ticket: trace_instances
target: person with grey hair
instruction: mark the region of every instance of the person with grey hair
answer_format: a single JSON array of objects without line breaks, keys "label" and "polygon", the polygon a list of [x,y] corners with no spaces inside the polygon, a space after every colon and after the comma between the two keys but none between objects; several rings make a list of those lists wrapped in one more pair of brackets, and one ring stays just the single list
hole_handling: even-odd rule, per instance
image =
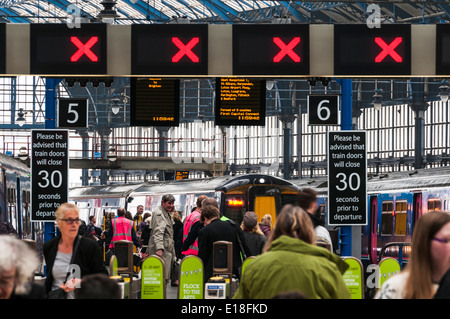
[{"label": "person with grey hair", "polygon": [[[109,274],[104,266],[100,248],[95,241],[89,238],[77,235],[80,221],[78,207],[71,203],[62,203],[55,212],[56,222],[60,232],[58,236],[51,239],[44,244],[43,251],[47,267],[47,276],[45,282],[45,289],[50,299],[53,291],[61,289],[65,292],[68,299],[74,299],[74,290],[79,287],[83,276],[95,273],[100,273]],[[69,270],[75,270],[74,277],[70,276],[67,281],[67,274]]]},{"label": "person with grey hair", "polygon": [[0,299],[13,299],[36,298],[44,298],[44,292],[42,288],[39,292],[38,285],[33,285],[30,283],[30,279],[39,265],[39,260],[35,252],[24,242],[14,237],[7,235],[0,235]]},{"label": "person with grey hair", "polygon": [[172,264],[175,257],[174,241],[173,236],[173,221],[171,215],[174,209],[174,204],[175,200],[174,196],[170,194],[166,194],[162,198],[160,206],[156,208],[153,212],[150,226],[151,232],[148,244],[147,253],[150,255],[156,255],[162,258],[164,262],[166,281],[170,280]]}]

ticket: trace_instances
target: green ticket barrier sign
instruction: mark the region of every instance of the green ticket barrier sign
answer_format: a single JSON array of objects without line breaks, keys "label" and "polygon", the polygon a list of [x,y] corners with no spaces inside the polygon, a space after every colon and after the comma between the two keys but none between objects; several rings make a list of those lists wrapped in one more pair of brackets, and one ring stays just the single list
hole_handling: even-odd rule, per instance
[{"label": "green ticket barrier sign", "polygon": [[242,264],[241,277],[242,277],[247,266],[253,261],[254,261],[255,257],[256,256],[253,256],[246,258]]},{"label": "green ticket barrier sign", "polygon": [[193,255],[185,257],[181,262],[180,267],[179,277],[178,296],[179,299],[203,299],[204,292],[203,277],[203,263],[201,259],[196,256]]},{"label": "green ticket barrier sign", "polygon": [[379,283],[379,287],[381,287],[386,280],[392,276],[400,272],[401,268],[399,263],[397,259],[390,257],[386,257],[379,262],[379,272],[380,276]]},{"label": "green ticket barrier sign", "polygon": [[152,255],[145,259],[141,267],[141,299],[166,299],[166,287],[164,273],[164,263],[162,259],[156,255]]},{"label": "green ticket barrier sign", "polygon": [[363,299],[364,294],[363,293],[364,289],[363,284],[363,267],[361,262],[357,259],[353,257],[347,257],[343,259],[349,266],[349,267],[343,276],[344,281],[346,285],[349,290],[352,299]]},{"label": "green ticket barrier sign", "polygon": [[110,272],[111,276],[118,276],[118,263],[117,259],[115,255],[113,255],[110,260]]}]

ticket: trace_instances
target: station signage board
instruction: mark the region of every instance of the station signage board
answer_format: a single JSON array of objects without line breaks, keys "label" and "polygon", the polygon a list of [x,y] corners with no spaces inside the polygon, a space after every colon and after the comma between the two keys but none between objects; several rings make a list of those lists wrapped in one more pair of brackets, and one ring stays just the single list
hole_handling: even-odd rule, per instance
[{"label": "station signage board", "polygon": [[437,24],[436,27],[436,75],[450,75],[450,25],[446,24]]},{"label": "station signage board", "polygon": [[88,99],[63,98],[59,98],[57,106],[57,128],[88,128]]},{"label": "station signage board", "polygon": [[83,75],[102,75],[107,74],[107,39],[106,24],[82,24],[80,28],[70,28],[65,24],[30,24],[30,74],[60,74]]},{"label": "station signage board", "polygon": [[164,262],[160,257],[156,255],[152,255],[145,259],[141,267],[142,271],[141,288],[141,299],[166,299],[166,287],[164,269]]},{"label": "station signage board", "polygon": [[177,180],[188,179],[189,177],[189,171],[176,171],[175,174],[175,180]]},{"label": "station signage board", "polygon": [[265,111],[266,89],[265,80],[250,78],[224,77],[216,79],[216,92],[215,115],[215,125],[225,125],[265,126]]},{"label": "station signage board", "polygon": [[233,74],[246,75],[309,75],[309,25],[305,24],[259,24],[255,25],[239,24],[235,24],[232,31],[233,37]]},{"label": "station signage board", "polygon": [[366,131],[350,131],[328,131],[328,225],[339,226],[346,226],[367,225],[367,201],[366,197],[367,191],[367,164]]},{"label": "station signage board", "polygon": [[208,75],[208,24],[132,24],[131,71],[133,75],[186,75],[190,74],[203,75]]},{"label": "station signage board", "polygon": [[309,123],[311,125],[340,125],[340,118],[339,114],[340,106],[340,95],[307,95],[307,104]]},{"label": "station signage board", "polygon": [[375,28],[371,29],[364,24],[336,24],[334,27],[334,75],[360,75],[364,76],[379,75],[411,75],[411,26],[408,24],[387,24],[382,26],[382,28]]},{"label": "station signage board", "polygon": [[55,221],[55,210],[63,203],[68,201],[69,155],[68,139],[69,137],[68,130],[32,130],[31,149],[31,221]]},{"label": "station signage board", "polygon": [[131,107],[130,112],[130,126],[179,126],[180,83],[180,79],[145,78],[130,78]]}]

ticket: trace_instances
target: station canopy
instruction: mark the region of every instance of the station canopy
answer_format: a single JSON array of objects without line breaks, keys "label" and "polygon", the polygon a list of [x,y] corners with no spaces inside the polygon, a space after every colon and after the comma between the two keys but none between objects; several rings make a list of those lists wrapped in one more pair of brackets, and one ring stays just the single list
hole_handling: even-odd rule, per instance
[{"label": "station canopy", "polygon": [[71,15],[76,15],[91,22],[98,22],[104,19],[113,17],[114,24],[163,23],[178,21],[185,24],[187,20],[192,23],[269,23],[277,19],[289,19],[293,23],[364,23],[375,10],[372,6],[374,2],[378,5],[383,23],[447,23],[450,18],[450,5],[448,0],[386,0],[366,1],[344,0],[335,2],[322,0],[308,1],[224,0],[0,0],[0,22],[17,23],[64,23]]}]

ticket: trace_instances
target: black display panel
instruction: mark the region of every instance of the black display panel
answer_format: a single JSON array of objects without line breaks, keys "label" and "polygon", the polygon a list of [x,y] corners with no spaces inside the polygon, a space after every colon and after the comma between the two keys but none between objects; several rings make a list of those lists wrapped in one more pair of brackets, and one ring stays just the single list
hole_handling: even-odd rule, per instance
[{"label": "black display panel", "polygon": [[437,24],[436,27],[436,75],[450,75],[450,25],[446,24]]},{"label": "black display panel", "polygon": [[265,113],[266,81],[261,79],[228,77],[226,78],[216,78],[215,125],[234,125],[257,126],[265,126]]},{"label": "black display panel", "polygon": [[5,74],[6,72],[6,25],[5,23],[1,23],[0,26],[0,74]]},{"label": "black display panel", "polygon": [[107,47],[106,24],[82,24],[80,28],[70,28],[65,24],[31,24],[30,29],[30,70],[31,74],[96,75],[102,75],[107,74]]},{"label": "black display panel", "polygon": [[204,24],[164,24],[138,25],[134,24],[132,27],[132,50],[131,54],[132,58],[131,67],[133,75],[208,75],[208,25]]},{"label": "black display panel", "polygon": [[411,28],[409,24],[396,25],[394,24],[383,24],[381,28],[369,28],[365,25],[342,25],[338,24],[334,26],[334,75],[384,75],[388,76],[405,75],[411,75]]},{"label": "black display panel", "polygon": [[340,95],[315,95],[307,95],[307,107],[308,111],[309,125],[340,125]]},{"label": "black display panel", "polygon": [[66,98],[59,98],[57,106],[57,116],[56,127],[61,128],[88,128],[88,113],[89,101],[88,99]]},{"label": "black display panel", "polygon": [[309,25],[304,24],[288,25],[264,24],[266,25],[233,25],[233,75],[309,75]]},{"label": "black display panel", "polygon": [[130,83],[130,92],[131,96],[130,123],[131,126],[179,126],[180,80],[174,79],[148,78],[131,78]]}]

